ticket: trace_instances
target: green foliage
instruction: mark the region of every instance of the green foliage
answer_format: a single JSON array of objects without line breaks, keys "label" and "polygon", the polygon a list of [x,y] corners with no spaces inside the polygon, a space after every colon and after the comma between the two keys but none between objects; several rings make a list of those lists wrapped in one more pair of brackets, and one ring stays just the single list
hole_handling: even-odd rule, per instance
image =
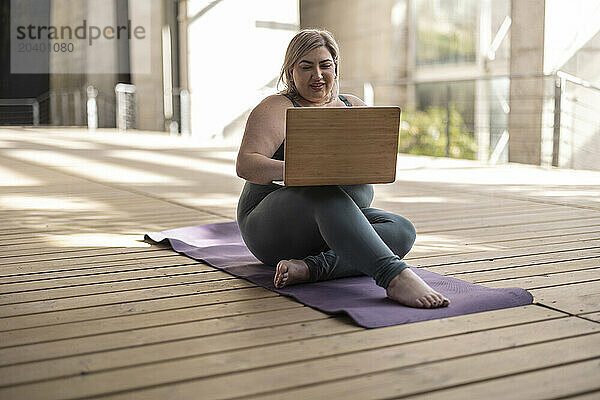
[{"label": "green foliage", "polygon": [[451,33],[442,33],[429,30],[419,30],[418,37],[418,64],[441,64],[454,63],[475,62],[475,47],[474,36],[468,32],[459,30]]},{"label": "green foliage", "polygon": [[[402,122],[400,131],[399,152],[408,154],[444,157],[446,153],[446,126],[447,112],[445,108],[439,107],[432,107],[424,111],[414,110],[402,111]],[[450,112],[450,158],[475,159],[477,148],[473,135],[469,133],[460,114],[455,107],[451,105]]]}]

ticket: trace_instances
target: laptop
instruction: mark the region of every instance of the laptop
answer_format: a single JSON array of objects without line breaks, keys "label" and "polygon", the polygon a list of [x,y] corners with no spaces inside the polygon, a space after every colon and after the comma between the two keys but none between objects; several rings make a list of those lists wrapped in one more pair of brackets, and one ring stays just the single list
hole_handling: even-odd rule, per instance
[{"label": "laptop", "polygon": [[286,116],[286,132],[284,154],[284,181],[274,182],[288,186],[304,186],[390,183],[395,181],[401,108],[393,106],[383,107],[355,107],[339,108],[317,107],[288,108]]}]

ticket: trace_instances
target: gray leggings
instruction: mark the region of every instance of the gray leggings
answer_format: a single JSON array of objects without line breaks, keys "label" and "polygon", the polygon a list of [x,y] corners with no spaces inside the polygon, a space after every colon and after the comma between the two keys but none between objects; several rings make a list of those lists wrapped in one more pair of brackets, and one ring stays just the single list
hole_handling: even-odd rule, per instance
[{"label": "gray leggings", "polygon": [[373,196],[371,185],[354,185],[358,190],[352,190],[353,186],[331,186],[285,187],[271,192],[247,214],[238,215],[238,222],[244,240],[250,251],[263,263],[274,266],[282,259],[303,259],[309,267],[311,281],[319,281],[348,276],[366,275],[374,278],[377,285],[385,288],[394,277],[408,266],[401,260],[411,249],[416,237],[415,229],[411,222],[401,216],[381,210],[369,207]]}]

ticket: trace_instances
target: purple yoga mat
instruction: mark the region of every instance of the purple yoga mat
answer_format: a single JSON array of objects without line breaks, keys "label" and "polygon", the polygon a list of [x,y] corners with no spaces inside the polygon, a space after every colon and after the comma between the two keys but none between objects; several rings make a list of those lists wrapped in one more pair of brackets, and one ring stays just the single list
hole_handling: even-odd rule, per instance
[{"label": "purple yoga mat", "polygon": [[429,284],[432,288],[450,299],[451,303],[448,307],[433,309],[420,309],[403,306],[387,298],[384,289],[375,285],[374,280],[369,277],[353,277],[321,282],[301,284],[280,289],[276,289],[273,284],[274,268],[261,263],[252,255],[243,242],[236,222],[185,227],[147,234],[145,238],[155,242],[168,241],[174,250],[194,259],[203,261],[217,268],[284,295],[292,297],[306,305],[328,313],[346,313],[358,324],[364,327],[373,328],[442,318],[531,304],[534,299],[530,293],[520,288],[489,288],[413,267],[413,271]]}]

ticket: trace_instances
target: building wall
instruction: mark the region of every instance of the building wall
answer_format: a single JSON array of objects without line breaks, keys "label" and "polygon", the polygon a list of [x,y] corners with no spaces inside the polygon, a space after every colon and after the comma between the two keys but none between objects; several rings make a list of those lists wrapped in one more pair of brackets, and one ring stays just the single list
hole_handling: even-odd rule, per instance
[{"label": "building wall", "polygon": [[[600,40],[600,2],[592,0],[578,0],[568,3],[547,0],[546,35],[546,48],[552,51],[552,58],[546,62],[546,72],[553,69],[558,69],[591,83],[597,87],[588,87],[574,82],[562,81],[561,122],[558,166],[579,169],[600,169],[600,125],[597,117],[600,109]],[[548,43],[557,43],[553,49]]]},{"label": "building wall", "polygon": [[322,28],[332,32],[340,47],[341,58],[340,71],[341,91],[363,97],[363,81],[373,82],[375,105],[394,104],[402,101],[405,96],[404,89],[383,82],[405,77],[407,55],[406,42],[406,25],[407,1],[385,0],[376,1],[364,0],[300,0],[300,28]]}]

